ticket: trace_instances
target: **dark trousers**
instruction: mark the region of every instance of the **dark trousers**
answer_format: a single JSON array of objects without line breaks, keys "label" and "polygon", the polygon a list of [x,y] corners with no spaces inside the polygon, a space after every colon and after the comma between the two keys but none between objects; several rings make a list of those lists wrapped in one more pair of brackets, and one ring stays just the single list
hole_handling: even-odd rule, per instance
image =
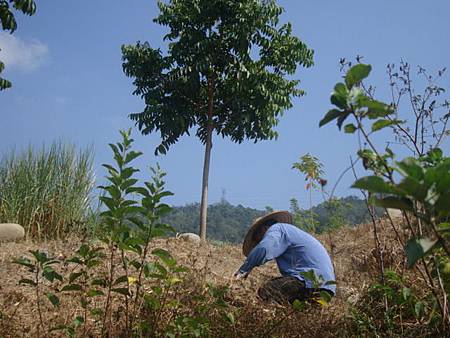
[{"label": "dark trousers", "polygon": [[284,277],[279,277],[272,279],[264,284],[258,291],[258,295],[262,300],[267,301],[271,300],[275,301],[279,303],[283,303],[287,302],[292,303],[297,299],[301,301],[306,301],[318,295],[321,291],[325,291],[333,296],[333,293],[328,290],[324,289],[315,289],[307,288],[304,282],[292,276],[288,276]]}]

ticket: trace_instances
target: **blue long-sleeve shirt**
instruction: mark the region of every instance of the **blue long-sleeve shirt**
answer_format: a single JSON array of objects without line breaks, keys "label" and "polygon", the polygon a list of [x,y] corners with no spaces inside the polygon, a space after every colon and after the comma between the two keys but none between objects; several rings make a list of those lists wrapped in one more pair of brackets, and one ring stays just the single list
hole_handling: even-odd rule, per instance
[{"label": "blue long-sleeve shirt", "polygon": [[238,271],[242,273],[248,273],[255,267],[263,264],[275,258],[280,272],[284,276],[292,276],[304,282],[307,288],[314,288],[313,281],[303,277],[301,274],[312,270],[316,276],[322,279],[324,283],[319,287],[329,290],[335,294],[336,290],[335,284],[325,284],[328,282],[335,281],[335,276],[333,266],[330,258],[326,250],[319,241],[309,234],[292,225],[283,223],[278,223],[273,225],[268,229],[260,243],[252,249],[244,263]]}]

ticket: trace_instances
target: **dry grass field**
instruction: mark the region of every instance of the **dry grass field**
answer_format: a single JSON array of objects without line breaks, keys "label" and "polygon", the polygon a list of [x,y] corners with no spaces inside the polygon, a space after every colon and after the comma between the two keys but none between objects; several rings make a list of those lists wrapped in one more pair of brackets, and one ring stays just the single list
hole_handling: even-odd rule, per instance
[{"label": "dry grass field", "polygon": [[[257,269],[245,280],[236,281],[231,278],[232,274],[242,264],[244,257],[239,246],[208,243],[202,246],[172,238],[155,240],[152,246],[166,249],[172,253],[180,264],[189,268],[189,272],[174,292],[173,296],[189,307],[190,295],[203,292],[208,282],[218,286],[227,287],[226,300],[231,309],[236,309],[232,330],[222,331],[219,323],[211,329],[211,336],[246,337],[294,337],[305,336],[310,337],[353,336],[348,319],[351,307],[359,301],[361,295],[370,283],[376,279],[377,263],[373,248],[373,232],[370,225],[361,225],[354,228],[344,228],[334,233],[323,235],[319,238],[332,255],[335,266],[338,292],[329,306],[309,305],[299,313],[278,305],[262,303],[256,296],[256,290],[266,280],[277,275],[277,268],[273,262]],[[27,254],[28,250],[38,249],[45,250],[52,256],[64,258],[79,247],[81,241],[75,237],[62,241],[51,241],[40,243],[8,243],[0,245],[0,337],[33,337],[37,335],[38,315],[35,304],[35,295],[32,288],[18,284],[19,279],[27,277],[26,269],[13,263],[12,260]],[[47,301],[42,305],[46,326],[51,327],[63,323],[69,323],[80,310],[76,299],[67,294],[62,296],[60,306],[55,308]],[[402,256],[400,252],[393,252],[393,238],[382,222],[380,227],[386,267],[401,264]],[[98,336],[98,323],[93,320],[88,324],[90,336]],[[59,269],[62,275],[68,275],[71,268],[62,264]],[[163,314],[160,321],[169,320],[170,314]],[[54,331],[51,336],[65,336],[62,332]],[[123,307],[115,310],[118,321]],[[121,332],[114,332],[111,336],[120,336]]]}]

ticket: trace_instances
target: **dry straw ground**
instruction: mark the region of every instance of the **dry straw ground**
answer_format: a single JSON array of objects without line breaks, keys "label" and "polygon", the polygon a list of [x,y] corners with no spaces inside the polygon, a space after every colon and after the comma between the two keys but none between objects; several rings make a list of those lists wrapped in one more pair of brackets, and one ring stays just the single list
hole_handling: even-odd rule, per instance
[{"label": "dry straw ground", "polygon": [[[271,263],[254,270],[247,280],[233,281],[232,274],[242,263],[244,257],[239,246],[209,244],[202,246],[172,238],[154,241],[153,245],[170,251],[180,263],[190,268],[190,274],[182,287],[185,294],[200,292],[206,281],[228,286],[227,299],[230,305],[241,310],[232,331],[225,333],[231,337],[261,337],[265,336],[286,337],[311,337],[352,336],[347,319],[350,307],[357,302],[362,292],[376,277],[377,263],[373,248],[373,233],[370,225],[362,225],[351,229],[344,228],[334,233],[324,235],[319,238],[333,256],[337,278],[338,292],[329,307],[311,306],[298,313],[293,313],[288,309],[260,302],[256,297],[256,290],[266,280],[278,274],[276,265]],[[43,243],[14,243],[0,244],[0,306],[2,314],[0,321],[0,337],[12,337],[35,336],[38,315],[33,307],[34,297],[32,289],[26,286],[18,285],[18,281],[27,274],[24,268],[12,263],[12,260],[26,254],[28,250],[40,249],[56,256],[67,256],[79,247],[80,243],[78,239],[72,238],[65,241],[50,241]],[[66,295],[61,301],[61,306],[55,309],[47,301],[44,313],[49,326],[71,321],[74,317],[77,306],[76,300]],[[401,253],[391,251],[393,238],[382,222],[381,240],[388,266],[401,263]],[[225,335],[224,332],[212,331],[213,336]],[[94,322],[91,334],[96,337]]]}]

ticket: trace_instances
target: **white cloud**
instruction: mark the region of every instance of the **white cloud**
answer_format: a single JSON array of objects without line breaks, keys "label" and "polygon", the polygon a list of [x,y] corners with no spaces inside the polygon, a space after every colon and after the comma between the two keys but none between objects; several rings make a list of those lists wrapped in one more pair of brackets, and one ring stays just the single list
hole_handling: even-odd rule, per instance
[{"label": "white cloud", "polygon": [[30,71],[37,69],[39,66],[43,65],[48,58],[48,47],[41,42],[35,39],[25,41],[15,36],[4,32],[0,32],[0,60],[4,63],[7,68],[11,67],[19,70]]}]

